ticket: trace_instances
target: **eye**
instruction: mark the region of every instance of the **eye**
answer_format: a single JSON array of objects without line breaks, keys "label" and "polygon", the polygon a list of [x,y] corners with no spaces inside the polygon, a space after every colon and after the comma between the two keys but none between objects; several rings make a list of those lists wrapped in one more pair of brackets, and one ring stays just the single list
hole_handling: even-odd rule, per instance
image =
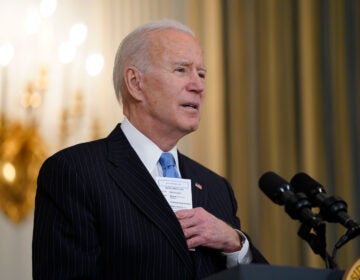
[{"label": "eye", "polygon": [[184,73],[186,72],[185,68],[183,67],[177,67],[175,70],[175,72]]},{"label": "eye", "polygon": [[206,75],[206,73],[202,71],[200,71],[199,73],[198,71],[198,76],[203,79],[205,79]]}]

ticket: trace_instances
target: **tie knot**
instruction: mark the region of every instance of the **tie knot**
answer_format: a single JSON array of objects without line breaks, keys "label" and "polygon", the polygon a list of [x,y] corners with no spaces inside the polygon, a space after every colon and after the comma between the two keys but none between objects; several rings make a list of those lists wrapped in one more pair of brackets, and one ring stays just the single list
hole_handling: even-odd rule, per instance
[{"label": "tie knot", "polygon": [[162,153],[160,157],[159,161],[162,167],[167,168],[170,166],[174,166],[175,165],[175,161],[173,155],[171,153],[165,152],[167,153]]},{"label": "tie knot", "polygon": [[173,156],[171,153],[165,152],[167,153],[162,153],[160,157],[159,162],[162,168],[164,177],[170,177],[179,178],[179,175],[175,167],[175,161]]}]

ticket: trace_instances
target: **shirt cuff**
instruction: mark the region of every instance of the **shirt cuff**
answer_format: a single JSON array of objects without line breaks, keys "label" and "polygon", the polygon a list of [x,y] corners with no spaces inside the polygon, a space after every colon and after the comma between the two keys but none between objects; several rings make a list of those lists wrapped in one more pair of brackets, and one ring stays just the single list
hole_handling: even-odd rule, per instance
[{"label": "shirt cuff", "polygon": [[228,253],[223,252],[222,254],[226,256],[227,260],[226,264],[227,268],[230,268],[235,266],[239,264],[247,264],[251,263],[252,259],[252,255],[249,242],[245,235],[241,231],[237,230],[236,230],[239,234],[241,237],[243,241],[242,243],[242,247],[239,251]]}]

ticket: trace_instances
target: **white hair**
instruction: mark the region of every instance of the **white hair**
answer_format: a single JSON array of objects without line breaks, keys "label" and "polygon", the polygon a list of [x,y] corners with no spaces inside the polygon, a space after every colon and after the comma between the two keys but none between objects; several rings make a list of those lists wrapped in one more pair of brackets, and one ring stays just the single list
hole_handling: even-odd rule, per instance
[{"label": "white hair", "polygon": [[121,98],[125,91],[124,71],[127,66],[134,65],[139,68],[140,71],[145,72],[151,62],[150,54],[151,42],[149,34],[154,31],[169,29],[175,29],[189,34],[195,36],[193,31],[187,26],[177,21],[165,19],[163,20],[158,20],[149,22],[138,27],[126,36],[122,41],[117,51],[114,63],[113,72],[113,84],[118,101],[121,102]]}]

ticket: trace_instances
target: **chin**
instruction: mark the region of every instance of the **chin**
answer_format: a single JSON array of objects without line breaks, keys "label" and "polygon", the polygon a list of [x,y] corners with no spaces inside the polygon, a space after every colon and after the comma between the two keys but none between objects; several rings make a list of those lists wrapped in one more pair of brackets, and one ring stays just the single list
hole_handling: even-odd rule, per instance
[{"label": "chin", "polygon": [[199,126],[199,119],[191,118],[193,119],[187,119],[182,121],[180,125],[180,122],[179,124],[182,129],[181,129],[184,133],[188,134],[197,130]]},{"label": "chin", "polygon": [[197,130],[199,125],[198,123],[194,124],[191,124],[189,125],[187,131],[189,132],[187,133],[193,132]]}]

